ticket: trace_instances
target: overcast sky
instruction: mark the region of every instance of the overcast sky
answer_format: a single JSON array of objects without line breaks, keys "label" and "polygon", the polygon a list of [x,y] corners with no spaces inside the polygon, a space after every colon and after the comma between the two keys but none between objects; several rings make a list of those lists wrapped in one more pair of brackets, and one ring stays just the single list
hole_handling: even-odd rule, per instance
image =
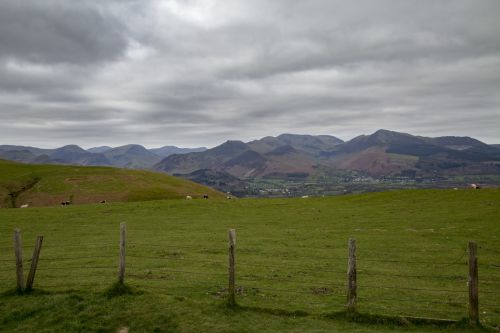
[{"label": "overcast sky", "polygon": [[164,0],[78,0],[0,0],[0,143],[54,147],[72,143],[85,147],[137,143],[150,147],[166,145],[191,146],[214,146],[228,139],[248,140],[281,133],[328,134],[347,139],[382,128],[428,136],[468,135],[490,143],[500,143],[500,0],[345,1],[327,0]]}]

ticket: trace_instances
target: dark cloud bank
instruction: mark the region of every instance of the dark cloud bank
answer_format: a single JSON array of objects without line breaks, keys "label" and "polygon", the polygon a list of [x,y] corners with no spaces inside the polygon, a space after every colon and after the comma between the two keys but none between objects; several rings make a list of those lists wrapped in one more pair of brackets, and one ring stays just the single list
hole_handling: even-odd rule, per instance
[{"label": "dark cloud bank", "polygon": [[171,144],[183,146],[215,145],[227,139],[246,140],[286,132],[335,135],[345,139],[384,128],[421,135],[469,135],[491,143],[500,143],[500,25],[498,21],[500,2],[496,0],[404,1],[295,1],[291,0],[219,1],[215,0],[151,1],[68,1],[2,0],[0,6],[0,143],[34,145],[51,147],[74,142],[86,147],[94,145],[118,145],[132,142],[152,146]]}]

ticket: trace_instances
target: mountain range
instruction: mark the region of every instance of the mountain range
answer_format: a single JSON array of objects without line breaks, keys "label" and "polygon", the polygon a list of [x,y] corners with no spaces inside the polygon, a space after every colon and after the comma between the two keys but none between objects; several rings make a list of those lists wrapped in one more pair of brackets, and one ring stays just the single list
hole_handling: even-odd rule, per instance
[{"label": "mountain range", "polygon": [[180,148],[173,146],[166,146],[159,148],[147,149],[140,145],[131,144],[126,146],[114,147],[104,146],[91,148],[86,150],[76,145],[68,145],[55,149],[43,149],[34,147],[7,145],[0,145],[0,159],[12,160],[18,162],[44,164],[64,164],[92,166],[110,166],[134,169],[149,169],[164,158],[172,154],[181,154],[193,152],[200,152],[208,149],[204,147],[196,148]]},{"label": "mountain range", "polygon": [[223,184],[232,183],[247,179],[269,178],[286,179],[306,179],[312,177],[343,174],[347,172],[378,177],[394,176],[399,177],[425,177],[471,175],[500,175],[500,146],[487,144],[469,137],[444,136],[440,137],[425,137],[386,130],[379,130],[369,135],[361,135],[345,142],[337,137],[326,135],[306,135],[284,134],[274,137],[270,136],[248,142],[236,141],[228,141],[211,149],[201,148],[181,148],[170,146],[154,149],[147,149],[139,145],[129,145],[113,148],[106,146],[92,148],[85,150],[73,144],[56,149],[42,149],[33,147],[13,146],[0,146],[0,158],[29,163],[41,163],[114,166],[123,168],[148,169],[176,175],[219,188],[223,188]]},{"label": "mountain range", "polygon": [[414,177],[495,174],[500,174],[500,148],[495,145],[489,145],[469,137],[454,137],[450,136],[431,138],[384,130],[380,130],[370,135],[362,135],[346,142],[332,136],[319,136],[284,134],[274,137],[267,137],[246,143],[239,141],[228,141],[219,146],[202,152],[168,156],[154,166],[155,170],[183,176],[195,180],[193,173],[200,174],[201,170],[209,170],[241,179],[250,178],[307,178],[313,176],[334,174],[348,171],[371,176],[391,176]]}]

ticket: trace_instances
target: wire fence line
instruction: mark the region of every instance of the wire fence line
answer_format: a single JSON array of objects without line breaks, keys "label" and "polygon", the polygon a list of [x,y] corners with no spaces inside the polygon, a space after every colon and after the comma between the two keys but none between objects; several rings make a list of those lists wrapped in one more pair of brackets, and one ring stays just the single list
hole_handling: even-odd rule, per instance
[{"label": "wire fence line", "polygon": [[[244,302],[271,301],[269,294],[298,294],[308,300],[307,304],[327,306],[333,302],[342,307],[349,293],[346,287],[346,278],[337,274],[348,274],[347,269],[333,268],[340,265],[345,267],[351,256],[338,256],[333,253],[318,256],[314,247],[299,248],[313,253],[302,252],[298,255],[283,256],[278,250],[278,257],[265,256],[259,247],[242,247],[238,260],[235,294]],[[423,251],[425,259],[420,260],[413,258],[408,260],[359,256],[356,261],[362,268],[357,270],[358,279],[356,300],[363,308],[380,305],[386,308],[392,304],[397,308],[401,307],[400,302],[426,305],[426,313],[435,312],[438,317],[459,311],[467,313],[467,276],[446,272],[422,274],[403,273],[401,268],[422,265],[429,267],[455,267],[468,265],[467,251],[460,250],[460,257],[454,260],[430,260],[427,252]],[[229,291],[226,285],[228,276],[227,247],[218,243],[214,247],[130,242],[127,246],[127,267],[125,279],[138,288],[146,290],[163,290],[175,295],[189,290],[204,295],[228,296]],[[49,254],[38,259],[36,288],[73,288],[80,289],[89,285],[95,290],[103,287],[98,283],[113,282],[117,274],[119,238],[104,243],[72,244],[44,243],[43,247]],[[12,255],[0,258],[0,284],[4,289],[15,287],[16,261]],[[487,301],[480,303],[492,309],[500,310],[494,300],[500,297],[500,293],[493,288],[497,283],[500,288],[500,279],[495,279],[496,275],[492,274],[483,280],[493,287],[479,291]],[[26,269],[32,260],[28,255],[29,245],[24,247]],[[488,269],[496,269],[496,263],[486,262],[479,266]],[[288,305],[291,299],[284,296],[282,300]],[[451,311],[442,308],[451,305]],[[252,296],[259,296],[258,300],[252,300]],[[321,250],[331,250],[335,247],[328,247]],[[14,247],[4,246],[12,251]],[[465,297],[456,300],[457,295]],[[55,255],[55,251],[64,255]],[[417,268],[421,271],[427,268]],[[72,280],[75,275],[78,279]]]},{"label": "wire fence line", "polygon": [[[202,248],[194,245],[190,246],[186,245],[174,244],[177,240],[185,241],[185,237],[181,237],[162,241],[166,243],[151,244],[153,243],[134,242],[127,244],[131,247],[135,246],[159,248],[192,249],[197,249],[201,251],[206,250],[215,250],[212,248]],[[306,245],[302,246],[295,244],[284,246],[277,245],[273,246],[273,250],[277,250],[290,251],[291,249],[303,251],[304,250],[330,251],[335,250],[345,250],[345,247],[341,245],[326,245],[322,247],[317,247]],[[407,253],[419,253],[423,254],[432,253],[441,253],[444,251],[449,251],[449,248],[435,249],[427,249],[407,247],[390,246],[392,249],[405,251]],[[116,244],[110,244],[109,239],[105,239],[104,243],[59,244],[65,248],[100,247],[112,247]],[[12,250],[12,244],[5,242],[1,242],[0,244],[5,243],[5,246],[1,246],[0,250]],[[385,255],[384,251],[380,249],[370,249],[369,254],[378,254]],[[496,250],[479,246],[480,250],[496,253],[500,253],[500,250]],[[239,249],[241,251],[252,251],[256,248],[246,248],[240,244]],[[81,242],[84,237],[80,237],[72,239],[75,241]],[[54,245],[48,245],[44,248],[58,248]],[[266,239],[269,241],[275,241],[275,239]],[[261,241],[267,241],[264,239],[258,238]],[[464,249],[461,253],[468,251]],[[72,240],[65,237],[65,240]],[[118,239],[114,240],[117,244]],[[86,235],[90,237],[95,235]],[[25,247],[29,247],[26,244]]]},{"label": "wire fence line", "polygon": [[412,298],[413,299],[403,298],[398,298],[376,297],[360,297],[359,300],[373,302],[385,301],[392,302],[407,302],[419,304],[431,304],[442,305],[444,304],[449,305],[453,305],[457,303],[458,302],[466,302],[466,300],[465,299],[453,302],[447,302],[442,300],[438,301],[427,300],[425,301]]},{"label": "wire fence line", "polygon": [[[284,255],[296,258],[300,258],[324,260],[344,260],[348,258],[344,256],[331,256],[331,250],[345,250],[345,247],[335,246],[315,247],[290,245],[280,248],[284,251]],[[202,247],[194,245],[182,245],[169,242],[165,244],[157,244],[137,242],[127,244],[130,248],[139,247],[149,247],[161,249],[171,248],[176,250],[181,249],[194,249],[200,252],[207,251],[221,251],[221,249]],[[76,244],[72,243],[68,244],[61,243],[49,245],[44,245],[44,249],[59,249],[60,247],[69,248],[79,248],[83,249],[90,248],[111,248],[117,245],[109,242],[109,238],[103,243],[86,243]],[[403,250],[408,254],[418,254],[441,253],[445,250],[450,249],[436,250],[423,250],[420,248],[411,248],[395,247],[391,246],[392,249]],[[326,256],[307,256],[303,254],[303,250],[330,251]],[[248,252],[260,251],[261,249],[253,247],[240,246],[239,244],[239,251],[243,253]],[[406,259],[399,262],[420,264],[442,264],[435,262],[408,260]],[[373,249],[369,249],[368,254],[386,255],[386,252]],[[372,258],[364,256],[360,260],[373,261],[383,261],[387,262],[387,260],[381,260],[378,258]],[[10,251],[14,248],[11,246],[0,247],[0,250]],[[468,251],[462,249],[460,258],[464,258]],[[279,252],[279,246],[273,246],[273,253]],[[294,250],[301,253],[301,254],[290,252]],[[74,240],[82,241],[82,237]],[[25,243],[24,248],[30,248]],[[118,238],[114,241],[118,244]],[[216,245],[220,242],[215,242],[214,245]],[[460,265],[460,262],[455,263]],[[186,240],[184,238],[180,240]],[[398,262],[396,260],[392,262]],[[500,253],[500,251],[495,252]],[[498,266],[500,267],[500,262]]]}]

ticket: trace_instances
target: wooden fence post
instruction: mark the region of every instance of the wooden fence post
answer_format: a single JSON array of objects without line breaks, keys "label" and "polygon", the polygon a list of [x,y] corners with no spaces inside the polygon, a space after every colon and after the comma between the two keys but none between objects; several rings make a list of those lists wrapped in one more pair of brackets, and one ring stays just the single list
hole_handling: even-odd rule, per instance
[{"label": "wooden fence post", "polygon": [[14,248],[16,260],[16,268],[17,286],[17,290],[21,292],[24,290],[25,284],[24,286],[23,265],[22,242],[21,237],[21,233],[20,229],[15,229],[14,232]]},{"label": "wooden fence post", "polygon": [[348,251],[349,258],[348,256],[347,287],[347,310],[350,314],[356,311],[357,287],[356,264],[356,240],[351,238],[348,244],[349,249]]},{"label": "wooden fence post", "polygon": [[236,305],[235,294],[235,252],[236,238],[236,234],[235,229],[230,229],[228,233],[229,239],[229,283],[228,294],[229,292],[228,305],[232,306]]},{"label": "wooden fence post", "polygon": [[469,253],[469,274],[468,278],[469,296],[469,320],[471,324],[475,324],[479,323],[479,311],[478,288],[478,271],[477,248],[477,243],[470,241],[468,245]]},{"label": "wooden fence post", "polygon": [[32,257],[31,265],[26,284],[26,290],[31,290],[33,286],[36,271],[38,263],[43,240],[43,236],[37,236],[36,242]]},{"label": "wooden fence post", "polygon": [[120,245],[119,262],[119,266],[118,279],[120,284],[124,284],[125,268],[126,244],[126,223],[121,223],[120,226]]}]

